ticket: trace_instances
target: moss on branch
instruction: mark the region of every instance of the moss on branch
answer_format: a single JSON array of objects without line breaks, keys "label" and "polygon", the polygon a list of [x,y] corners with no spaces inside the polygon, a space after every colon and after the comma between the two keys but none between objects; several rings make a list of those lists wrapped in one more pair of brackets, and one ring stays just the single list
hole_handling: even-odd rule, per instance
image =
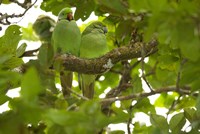
[{"label": "moss on branch", "polygon": [[130,45],[120,47],[112,50],[103,56],[98,58],[90,59],[84,59],[76,57],[76,56],[64,54],[65,55],[59,55],[55,57],[55,60],[60,60],[65,70],[68,70],[80,73],[91,74],[100,74],[105,72],[111,69],[113,65],[120,61],[132,59],[137,58],[143,57],[142,52],[146,51],[145,52],[145,56],[149,56],[151,54],[155,53],[157,50],[157,44],[158,44],[156,40],[153,40],[148,43],[142,44],[142,42],[138,42]]}]

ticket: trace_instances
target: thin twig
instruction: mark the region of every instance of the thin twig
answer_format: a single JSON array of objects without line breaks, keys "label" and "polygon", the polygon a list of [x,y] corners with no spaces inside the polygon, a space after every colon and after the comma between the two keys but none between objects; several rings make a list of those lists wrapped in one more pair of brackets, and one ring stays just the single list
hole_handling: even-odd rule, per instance
[{"label": "thin twig", "polygon": [[178,103],[179,102],[182,95],[179,95],[178,99],[174,100],[172,103],[172,104],[169,109],[167,113],[167,117],[170,113]]},{"label": "thin twig", "polygon": [[38,52],[40,48],[37,48],[37,49],[26,51],[18,58],[26,57],[37,56],[33,54],[37,52]]},{"label": "thin twig", "polygon": [[[38,1],[36,0],[35,1],[35,2],[29,6],[27,6],[27,7],[23,13],[21,14],[16,14],[18,15],[14,14],[9,15],[6,13],[4,14],[0,13],[0,23],[4,25],[9,25],[12,23],[7,19],[10,18],[16,18],[23,17],[30,8],[34,5],[36,5],[34,4]],[[13,2],[16,3],[16,1]],[[19,6],[21,5],[19,4],[18,4]],[[5,22],[2,21],[5,20]]]},{"label": "thin twig", "polygon": [[178,72],[176,83],[176,87],[177,89],[175,90],[180,90],[180,84],[181,74],[182,68],[184,64],[186,61],[186,59],[182,59],[184,60],[181,60],[180,65]]},{"label": "thin twig", "polygon": [[87,97],[83,96],[76,92],[70,89],[68,89],[69,91],[80,98],[84,100],[89,100]]},{"label": "thin twig", "polygon": [[155,74],[155,71],[158,64],[158,61],[156,61],[155,65],[153,67],[150,72],[146,73],[145,76],[146,77],[150,76],[151,75]]},{"label": "thin twig", "polygon": [[145,63],[144,61],[146,53],[145,49],[144,44],[141,44],[142,49],[141,52],[142,57],[141,62],[142,78],[152,93],[153,92],[154,92],[152,88],[151,87],[151,86],[147,80],[145,75],[145,71],[144,67]]},{"label": "thin twig", "polygon": [[131,134],[131,130],[130,126],[132,123],[132,112],[134,108],[135,104],[133,105],[132,106],[132,102],[131,105],[130,105],[128,113],[129,113],[129,118],[127,124],[127,128],[128,134]]},{"label": "thin twig", "polygon": [[[134,99],[132,100],[137,99],[138,99],[150,96],[157,94],[163,93],[166,92],[176,92],[180,94],[190,94],[190,92],[186,92],[184,91],[188,89],[183,89],[178,92],[176,91],[176,87],[174,86],[172,87],[170,87],[162,88],[154,90],[154,92],[143,93],[135,94],[131,94],[127,96],[123,96],[110,98],[105,98],[100,101],[103,102],[111,102],[120,101]],[[189,88],[188,86],[187,88]]]},{"label": "thin twig", "polygon": [[122,72],[117,70],[112,69],[111,68],[109,72],[112,72],[113,73],[122,75]]}]

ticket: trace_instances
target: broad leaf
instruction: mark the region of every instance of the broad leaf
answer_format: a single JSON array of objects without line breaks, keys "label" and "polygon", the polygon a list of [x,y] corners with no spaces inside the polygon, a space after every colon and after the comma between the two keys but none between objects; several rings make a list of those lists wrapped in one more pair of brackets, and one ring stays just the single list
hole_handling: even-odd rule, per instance
[{"label": "broad leaf", "polygon": [[175,115],[171,118],[171,119],[169,123],[169,128],[171,129],[172,133],[177,134],[175,133],[179,133],[184,125],[185,125],[186,121],[186,120],[183,113],[179,113]]},{"label": "broad leaf", "polygon": [[169,126],[167,122],[166,118],[160,115],[155,114],[151,114],[150,119],[150,120],[152,124],[153,125],[161,130],[163,134],[170,132],[169,131]]}]

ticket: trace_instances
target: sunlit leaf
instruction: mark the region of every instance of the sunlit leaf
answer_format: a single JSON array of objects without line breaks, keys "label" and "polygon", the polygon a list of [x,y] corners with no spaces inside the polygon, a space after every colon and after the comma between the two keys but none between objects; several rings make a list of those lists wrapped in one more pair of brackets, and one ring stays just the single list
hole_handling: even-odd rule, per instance
[{"label": "sunlit leaf", "polygon": [[2,46],[7,47],[9,51],[6,53],[14,54],[17,48],[17,47],[22,35],[21,36],[20,26],[16,25],[12,25],[8,27],[5,32],[4,36],[0,37],[0,47]]},{"label": "sunlit leaf", "polygon": [[155,102],[155,105],[159,107],[167,107],[168,108],[172,106],[170,105],[172,105],[174,100],[175,100],[176,95],[174,94],[170,95],[166,93],[162,93],[157,99]]},{"label": "sunlit leaf", "polygon": [[16,57],[19,57],[23,55],[26,49],[27,45],[28,44],[24,43],[22,44],[17,48],[16,53]]},{"label": "sunlit leaf", "polygon": [[173,133],[177,133],[181,131],[182,128],[186,122],[186,120],[183,113],[179,113],[179,114],[174,115],[171,119],[169,123],[169,126]]},{"label": "sunlit leaf", "polygon": [[30,23],[29,22],[28,27],[22,27],[22,39],[32,41],[37,41],[38,39],[36,35],[34,34],[33,33],[32,24]]},{"label": "sunlit leaf", "polygon": [[168,133],[169,129],[168,131],[169,126],[167,122],[166,118],[160,115],[155,114],[151,114],[150,119],[150,120],[153,126],[154,125],[156,127],[158,127],[164,134],[167,133]]},{"label": "sunlit leaf", "polygon": [[10,0],[2,0],[2,3],[5,4],[10,4]]}]

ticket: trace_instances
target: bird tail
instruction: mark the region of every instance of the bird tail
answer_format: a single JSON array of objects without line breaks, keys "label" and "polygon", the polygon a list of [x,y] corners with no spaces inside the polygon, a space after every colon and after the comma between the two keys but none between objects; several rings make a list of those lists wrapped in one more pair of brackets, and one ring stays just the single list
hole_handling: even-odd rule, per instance
[{"label": "bird tail", "polygon": [[81,81],[80,79],[80,87],[82,91],[84,97],[87,97],[88,99],[92,99],[94,95],[94,91],[95,77],[94,75],[89,75],[81,74],[80,77]]},{"label": "bird tail", "polygon": [[70,91],[72,87],[73,73],[68,71],[61,71],[60,74],[60,80],[62,88],[63,95],[66,99],[66,97],[70,97],[71,91]]}]

